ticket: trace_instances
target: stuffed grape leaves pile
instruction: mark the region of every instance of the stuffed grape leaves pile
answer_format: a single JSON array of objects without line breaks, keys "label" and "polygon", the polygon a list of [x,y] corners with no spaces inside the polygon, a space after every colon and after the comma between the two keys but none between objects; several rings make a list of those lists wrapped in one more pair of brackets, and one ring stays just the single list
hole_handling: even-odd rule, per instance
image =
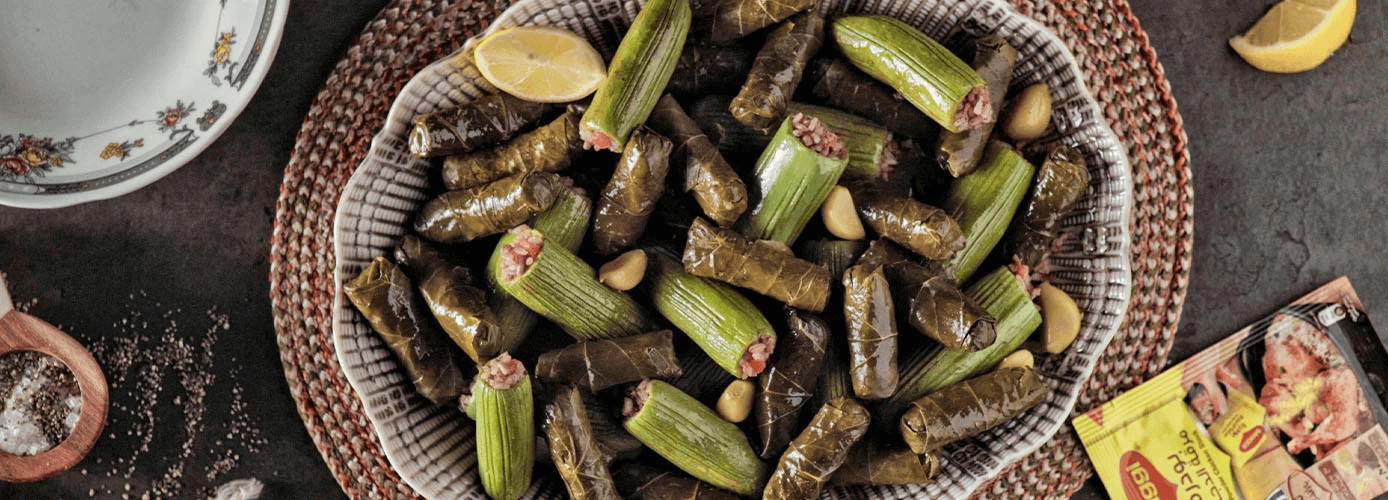
[{"label": "stuffed grape leaves pile", "polygon": [[[1062,219],[1085,193],[1089,179],[1082,150],[1053,145],[1037,174],[1016,149],[1016,135],[992,133],[1018,55],[997,36],[971,40],[973,65],[896,19],[837,12],[828,24],[810,0],[649,0],[641,4],[590,102],[531,103],[492,89],[465,106],[415,118],[411,153],[429,156],[428,199],[413,215],[390,260],[382,255],[341,290],[399,360],[420,395],[437,405],[457,405],[475,421],[479,482],[492,499],[515,500],[552,466],[573,498],[816,499],[825,485],[895,485],[929,482],[949,459],[945,444],[974,437],[1048,398],[1045,376],[1020,348],[1042,322],[1038,305],[1064,303],[1062,287],[1044,286],[1047,252],[1056,246]],[[1069,344],[1036,353],[1043,361]],[[897,334],[908,325],[923,336]]]}]

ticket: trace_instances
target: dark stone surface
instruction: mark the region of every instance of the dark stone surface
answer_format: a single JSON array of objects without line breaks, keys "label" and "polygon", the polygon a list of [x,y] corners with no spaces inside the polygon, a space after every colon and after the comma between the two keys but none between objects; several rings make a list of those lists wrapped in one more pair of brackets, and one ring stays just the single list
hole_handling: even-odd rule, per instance
[{"label": "dark stone surface", "polygon": [[[230,328],[217,331],[204,434],[190,440],[183,432],[178,407],[171,405],[180,383],[165,379],[155,436],[135,464],[119,463],[142,444],[136,435],[104,436],[86,461],[54,479],[24,485],[0,484],[0,498],[83,498],[93,491],[99,496],[139,498],[175,464],[185,441],[194,447],[181,475],[182,497],[197,498],[225,480],[255,476],[269,485],[265,498],[342,498],[342,493],[309,438],[289,396],[274,338],[269,299],[268,254],[275,199],[303,115],[342,52],[386,1],[293,0],[286,34],[265,84],[229,131],[193,162],[148,187],[116,199],[45,211],[0,208],[0,251],[13,295],[35,315],[58,325],[88,345],[112,343],[131,330],[121,320],[146,320],[145,333],[158,338],[171,322],[177,337],[196,346],[215,325],[210,315],[223,313]],[[1388,56],[1388,3],[1361,2],[1351,42],[1320,68],[1301,75],[1270,75],[1252,69],[1227,47],[1227,38],[1249,27],[1274,0],[1229,3],[1206,0],[1134,0],[1133,7],[1166,69],[1189,135],[1196,194],[1196,241],[1190,287],[1171,360],[1180,360],[1334,277],[1350,276],[1372,317],[1388,313],[1388,198],[1381,154],[1388,149],[1388,67],[1381,62]],[[246,418],[264,442],[255,452],[219,440],[237,412],[229,410],[235,386],[240,386]],[[140,403],[129,389],[113,393],[112,429],[128,429]],[[211,480],[206,477],[224,450],[241,450],[235,467]],[[1094,479],[1075,498],[1103,498],[1102,489]]]},{"label": "dark stone surface", "polygon": [[[1206,0],[1132,0],[1132,7],[1164,67],[1188,135],[1195,191],[1195,244],[1189,290],[1170,360],[1178,362],[1338,276],[1349,276],[1369,314],[1381,327],[1388,316],[1388,176],[1382,154],[1388,145],[1388,64],[1388,3],[1360,1],[1350,41],[1320,67],[1302,74],[1278,75],[1256,71],[1229,48],[1226,40],[1250,27],[1276,0],[1217,2]],[[1073,499],[1107,498],[1097,478],[1091,479]]]}]

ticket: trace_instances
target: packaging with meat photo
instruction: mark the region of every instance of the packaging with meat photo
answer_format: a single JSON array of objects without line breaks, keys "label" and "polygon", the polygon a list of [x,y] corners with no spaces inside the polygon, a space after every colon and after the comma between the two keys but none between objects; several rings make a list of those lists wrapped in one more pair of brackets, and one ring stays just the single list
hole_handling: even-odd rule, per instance
[{"label": "packaging with meat photo", "polygon": [[1120,499],[1366,500],[1388,493],[1388,412],[1384,411],[1388,393],[1383,374],[1388,365],[1384,339],[1375,331],[1347,278],[1340,278],[1228,337],[1117,398],[1072,420],[1111,498]]}]

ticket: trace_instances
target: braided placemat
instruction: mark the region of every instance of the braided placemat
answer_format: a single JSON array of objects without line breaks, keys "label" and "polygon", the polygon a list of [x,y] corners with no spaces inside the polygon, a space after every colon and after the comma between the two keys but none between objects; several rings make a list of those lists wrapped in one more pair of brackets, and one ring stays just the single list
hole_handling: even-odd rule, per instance
[{"label": "braided placemat", "polygon": [[[396,0],[369,23],[328,78],[305,119],[287,168],[276,209],[271,254],[271,297],[276,335],[288,385],[311,437],[341,486],[351,498],[418,498],[389,466],[359,399],[346,380],[333,349],[331,319],[333,270],[332,225],[339,195],[354,169],[361,163],[395,95],[416,71],[457,48],[503,10],[506,0]],[[1160,371],[1173,340],[1188,281],[1193,223],[1193,197],[1184,131],[1158,61],[1125,0],[1012,0],[1019,10],[1048,26],[1071,48],[1113,130],[1128,146],[1133,170],[1132,261],[1134,287],[1127,318],[1081,393],[1076,411],[1085,411]],[[980,489],[979,497],[1068,497],[1093,471],[1068,424],[1047,444]]]}]

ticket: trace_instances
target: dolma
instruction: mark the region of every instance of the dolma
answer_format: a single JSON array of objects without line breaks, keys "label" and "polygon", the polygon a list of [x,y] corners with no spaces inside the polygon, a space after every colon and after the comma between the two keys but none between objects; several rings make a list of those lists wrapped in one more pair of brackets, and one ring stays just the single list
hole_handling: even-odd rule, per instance
[{"label": "dolma", "polygon": [[465,411],[475,419],[476,427],[477,472],[484,490],[490,498],[497,500],[518,500],[531,485],[536,447],[534,420],[534,394],[531,380],[521,362],[510,357],[509,353],[502,353],[481,367],[472,388],[471,397]]},{"label": "dolma", "polygon": [[891,282],[897,306],[903,308],[909,324],[922,334],[949,348],[969,352],[977,351],[992,345],[995,339],[995,319],[957,287],[952,277],[909,262],[898,262],[887,267],[887,274]]},{"label": "dolma", "polygon": [[[986,149],[995,124],[1003,106],[993,105],[988,121],[973,129],[959,132],[944,130],[940,133],[939,146],[936,157],[940,165],[954,177],[960,177],[973,171],[978,165]],[[1013,67],[1018,57],[1017,51],[998,35],[988,35],[974,41],[972,67],[986,83],[990,96],[1004,96],[1011,81]]]},{"label": "dolma", "polygon": [[731,226],[747,208],[747,190],[744,183],[694,120],[687,115],[674,98],[667,94],[658,101],[647,122],[651,129],[673,141],[675,145],[671,161],[676,167],[682,167],[684,172],[684,190],[692,193],[705,215],[721,226]]},{"label": "dolma", "polygon": [[408,140],[411,154],[420,158],[462,153],[505,141],[540,120],[552,107],[548,104],[526,101],[504,93],[480,97],[460,106],[416,116]]},{"label": "dolma", "polygon": [[685,472],[701,480],[741,495],[751,495],[760,490],[766,481],[767,466],[757,458],[745,436],[737,426],[724,420],[711,409],[667,383],[657,380],[646,380],[635,386],[623,404],[624,428],[654,452]]},{"label": "dolma", "polygon": [[626,337],[579,342],[563,348],[542,354],[536,364],[536,376],[545,382],[566,383],[594,392],[619,384],[638,381],[644,378],[677,378],[681,373],[680,365],[675,356],[670,329],[654,332]]},{"label": "dolma", "polygon": [[852,265],[867,248],[868,244],[860,240],[840,240],[821,239],[817,240],[808,240],[801,244],[799,254],[803,256],[808,260],[824,266],[828,269],[831,277],[842,276],[843,271]]},{"label": "dolma", "polygon": [[799,12],[814,8],[816,3],[814,0],[723,0],[718,3],[711,25],[710,39],[715,42],[722,42],[748,35],[763,28],[784,20]]},{"label": "dolma", "polygon": [[951,385],[912,402],[900,420],[900,430],[905,441],[914,453],[925,453],[949,443],[977,435],[1025,412],[1045,399],[1050,389],[1030,367],[1014,367],[1001,369]]},{"label": "dolma", "polygon": [[853,447],[842,465],[830,478],[829,483],[833,485],[847,486],[860,485],[895,485],[916,484],[928,482],[941,470],[940,456],[937,450],[918,455],[907,448],[891,448],[880,445],[875,441],[865,439]]},{"label": "dolma", "polygon": [[603,452],[590,423],[581,392],[576,387],[564,385],[557,389],[551,402],[545,407],[544,428],[552,460],[565,484],[570,498],[574,500],[603,500],[620,498],[608,468],[608,460]]},{"label": "dolma", "polygon": [[738,500],[738,496],[693,478],[676,473],[637,463],[626,463],[611,471],[621,497],[633,500]]},{"label": "dolma", "polygon": [[752,290],[784,302],[789,306],[816,312],[824,311],[830,291],[831,278],[826,267],[798,258],[785,246],[766,240],[752,241],[732,230],[715,227],[701,218],[697,218],[690,227],[682,259],[685,269],[696,276],[714,279]]},{"label": "dolma", "polygon": [[829,128],[833,130],[845,146],[849,160],[842,178],[859,180],[888,179],[898,161],[899,147],[888,129],[868,119],[832,108],[792,102],[789,107],[789,112],[814,116],[824,121]]},{"label": "dolma", "polygon": [[737,378],[715,362],[696,345],[689,349],[679,349],[681,362],[682,374],[670,380],[671,384],[677,388],[702,402],[712,403],[730,383]]},{"label": "dolma", "polygon": [[422,396],[436,404],[441,404],[457,398],[466,391],[469,381],[457,364],[447,338],[434,324],[431,316],[405,273],[384,256],[378,256],[356,277],[343,284],[343,292],[396,356],[416,389]]},{"label": "dolma", "polygon": [[457,190],[490,183],[505,177],[531,172],[557,172],[568,167],[572,159],[582,151],[577,126],[581,113],[573,108],[547,124],[524,133],[490,148],[450,155],[445,158],[441,171],[441,176],[446,189]]},{"label": "dolma", "polygon": [[746,126],[733,117],[729,109],[732,97],[723,95],[709,95],[699,99],[690,107],[689,115],[708,136],[710,140],[725,158],[747,155],[760,155],[770,142],[770,136]]},{"label": "dolma", "polygon": [[868,117],[900,135],[920,139],[934,139],[940,128],[935,122],[902,97],[892,88],[863,73],[845,61],[835,58],[816,62],[819,78],[814,84],[811,91],[813,95],[832,107],[845,110],[864,117]]},{"label": "dolma", "polygon": [[889,240],[879,238],[871,241],[855,263],[871,267],[876,266],[887,266],[899,262],[905,262],[910,260],[911,256],[907,250]]},{"label": "dolma", "polygon": [[753,410],[761,440],[760,457],[766,459],[778,457],[793,438],[793,431],[798,427],[801,410],[813,396],[821,368],[824,362],[830,327],[825,321],[812,315],[801,313],[792,308],[786,311],[787,335],[781,338],[777,350],[768,367],[760,376]]},{"label": "dolma", "polygon": [[738,44],[717,45],[705,44],[687,44],[677,60],[674,71],[665,90],[675,94],[697,96],[734,92],[739,88],[752,65],[754,52]]},{"label": "dolma", "polygon": [[846,168],[848,161],[847,150],[837,135],[819,118],[795,112],[784,120],[757,161],[755,171],[756,183],[748,190],[754,192],[755,203],[739,224],[739,230],[749,238],[774,240],[789,245],[793,244],[810,219],[814,217]]},{"label": "dolma", "polygon": [[627,248],[641,236],[663,190],[671,152],[673,146],[670,140],[644,127],[640,127],[632,133],[624,148],[617,167],[598,200],[593,229],[593,240],[599,254],[610,255]]},{"label": "dolma", "polygon": [[412,274],[425,303],[440,326],[448,335],[475,363],[482,364],[506,349],[500,325],[494,313],[487,305],[485,292],[471,285],[471,274],[466,268],[447,263],[436,249],[413,235],[406,235],[396,250],[396,259],[400,266]]},{"label": "dolma", "polygon": [[609,461],[620,459],[633,458],[638,455],[644,447],[642,443],[623,429],[621,423],[612,411],[609,404],[590,392],[580,391],[592,430],[601,447],[602,451]]},{"label": "dolma", "polygon": [[460,243],[503,232],[515,227],[550,207],[556,199],[559,190],[567,189],[559,176],[545,172],[532,172],[503,178],[488,184],[447,192],[425,203],[413,220],[413,229],[426,239],[441,243]]},{"label": "dolma", "polygon": [[649,0],[642,5],[621,40],[608,66],[607,76],[596,90],[588,107],[580,121],[580,135],[585,149],[603,149],[618,152],[623,150],[632,132],[646,120],[668,83],[686,41],[691,22],[691,4],[685,0]]},{"label": "dolma", "polygon": [[737,120],[753,129],[768,133],[785,118],[787,108],[811,58],[819,49],[823,41],[825,20],[812,9],[794,15],[783,22],[769,34],[757,55],[742,87],[730,104],[730,111]]},{"label": "dolma", "polygon": [[[592,203],[581,188],[572,188],[559,191],[551,207],[538,215],[532,221],[531,226],[545,236],[547,242],[562,246],[571,252],[577,252],[586,235],[592,212]],[[490,294],[488,304],[494,312],[501,329],[502,339],[498,340],[501,350],[513,350],[521,344],[538,322],[539,316],[518,300],[501,290],[497,284],[497,276],[487,273],[490,286],[498,292]],[[502,245],[497,244],[488,262],[488,269],[499,269]]]},{"label": "dolma", "polygon": [[859,264],[848,269],[843,276],[844,290],[844,317],[848,330],[849,372],[854,392],[861,399],[880,399],[889,397],[895,392],[898,381],[897,358],[898,342],[894,306],[890,287],[880,266],[870,267]]},{"label": "dolma", "polygon": [[871,418],[867,410],[853,399],[840,397],[829,401],[818,412],[810,423],[791,444],[789,449],[784,453],[769,480],[762,496],[763,500],[819,499],[821,488],[844,462],[851,448],[867,432]]},{"label": "dolma", "polygon": [[920,202],[905,196],[866,192],[855,189],[854,198],[860,216],[866,225],[878,235],[899,244],[921,256],[931,260],[947,260],[965,247],[964,234],[959,224],[943,210]]},{"label": "dolma", "polygon": [[1084,194],[1090,180],[1084,157],[1077,151],[1061,144],[1050,151],[1038,171],[1028,199],[1023,202],[1019,216],[1015,217],[1006,239],[1008,252],[1028,267],[1036,267],[1051,249],[1058,236],[1061,219],[1069,212]]},{"label": "dolma", "polygon": [[665,318],[694,342],[717,364],[735,377],[742,379],[759,375],[774,352],[777,334],[770,323],[755,305],[731,286],[723,282],[690,274],[674,252],[662,247],[653,246],[645,249],[649,259],[647,274],[641,287],[649,296],[650,301]]}]

